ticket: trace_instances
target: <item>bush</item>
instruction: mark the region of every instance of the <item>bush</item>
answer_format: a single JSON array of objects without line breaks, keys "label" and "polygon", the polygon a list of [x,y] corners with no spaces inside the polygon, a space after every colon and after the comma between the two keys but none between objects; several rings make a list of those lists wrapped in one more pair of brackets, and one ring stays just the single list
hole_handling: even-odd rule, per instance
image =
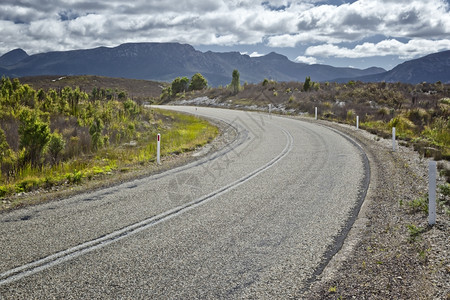
[{"label": "bush", "polygon": [[9,194],[13,193],[12,192],[11,189],[7,186],[0,186],[0,198],[3,198]]},{"label": "bush", "polygon": [[414,242],[420,237],[420,233],[421,234],[425,231],[424,228],[418,227],[413,224],[409,224],[411,225],[407,225],[407,226],[409,233],[409,239],[408,237],[409,242],[413,243]]},{"label": "bush", "polygon": [[410,120],[403,116],[400,116],[393,118],[388,124],[390,128],[396,127],[396,133],[397,133],[399,137],[404,138],[414,135],[414,131],[416,127],[414,123]]},{"label": "bush", "polygon": [[407,114],[407,118],[415,124],[418,125],[423,128],[424,126],[428,125],[431,119],[431,115],[425,110],[420,108],[415,108],[417,109],[410,110]]},{"label": "bush", "polygon": [[74,170],[73,173],[70,173],[66,174],[66,178],[68,182],[68,183],[75,184],[80,184],[82,180],[83,174],[81,171]]},{"label": "bush", "polygon": [[97,117],[98,118],[95,118],[91,125],[89,129],[89,132],[91,136],[92,142],[92,146],[94,150],[97,150],[103,146],[103,140],[101,135],[104,127],[103,123],[101,119]]},{"label": "bush", "polygon": [[206,79],[199,73],[197,73],[192,76],[191,81],[189,85],[189,90],[193,91],[194,90],[201,90],[205,89],[208,85],[208,83]]},{"label": "bush", "polygon": [[41,121],[37,113],[32,111],[29,109],[23,109],[20,114],[19,141],[20,147],[26,149],[25,156],[25,163],[30,161],[33,166],[37,166],[40,161],[41,156],[44,148],[49,140],[50,136],[50,130],[48,124]]},{"label": "bush", "polygon": [[63,151],[65,146],[65,142],[63,138],[59,133],[55,132],[56,133],[51,134],[49,142],[47,146],[48,152],[51,157],[53,165],[57,162],[58,155]]},{"label": "bush", "polygon": [[75,157],[81,154],[82,153],[80,145],[80,138],[76,136],[72,136],[74,137],[70,137],[69,141],[66,148],[64,155],[65,158],[68,159]]},{"label": "bush", "polygon": [[442,194],[441,199],[440,199],[443,204],[450,205],[450,185],[449,183],[445,183],[445,184],[439,186],[439,192]]},{"label": "bush", "polygon": [[434,144],[448,148],[450,144],[450,119],[446,119],[442,117],[436,119],[433,123],[433,124],[432,128],[426,128],[423,133],[423,134],[431,140]]},{"label": "bush", "polygon": [[40,184],[40,180],[37,178],[28,178],[30,179],[25,179],[17,183],[16,184],[16,191],[19,192],[29,192],[39,188]]},{"label": "bush", "polygon": [[353,121],[355,118],[355,114],[354,110],[348,110],[347,113],[346,117],[347,121]]},{"label": "bush", "polygon": [[421,197],[417,199],[411,201],[407,203],[408,207],[410,208],[412,212],[423,212],[427,214],[428,212],[428,196],[424,196],[426,197]]}]

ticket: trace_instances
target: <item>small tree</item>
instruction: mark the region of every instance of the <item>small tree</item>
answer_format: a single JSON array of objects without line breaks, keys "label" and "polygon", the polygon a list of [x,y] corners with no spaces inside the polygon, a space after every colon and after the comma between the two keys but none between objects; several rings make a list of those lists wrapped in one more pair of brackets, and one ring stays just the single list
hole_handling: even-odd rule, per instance
[{"label": "small tree", "polygon": [[57,161],[58,155],[61,153],[65,146],[65,142],[61,134],[54,132],[50,137],[47,147],[49,155],[50,155],[53,163],[54,165]]},{"label": "small tree", "polygon": [[234,94],[237,94],[239,92],[240,86],[240,75],[237,69],[235,69],[234,71],[233,69],[232,76],[231,87],[233,91]]},{"label": "small tree", "polygon": [[189,86],[189,90],[193,91],[194,90],[201,90],[206,88],[208,84],[207,80],[199,73],[197,73],[192,76],[191,81]]},{"label": "small tree", "polygon": [[310,76],[307,76],[305,79],[305,81],[303,87],[303,91],[308,92],[306,91],[310,90],[311,86],[312,86]]},{"label": "small tree", "polygon": [[102,131],[104,126],[102,121],[99,117],[95,117],[89,129],[89,132],[91,136],[92,144],[93,149],[96,150],[102,147],[103,146]]},{"label": "small tree", "polygon": [[171,87],[172,94],[175,95],[179,93],[187,91],[189,82],[189,79],[186,77],[178,77],[173,80]]},{"label": "small tree", "polygon": [[24,163],[31,162],[32,166],[36,166],[39,164],[41,157],[44,148],[48,142],[50,137],[50,132],[49,125],[41,121],[36,112],[32,112],[30,109],[24,108],[20,114],[19,118],[20,120],[19,131],[19,147],[25,149]]},{"label": "small tree", "polygon": [[139,114],[140,113],[140,109],[136,102],[130,99],[128,99],[122,103],[125,111],[129,116],[133,116],[133,117]]},{"label": "small tree", "polygon": [[1,172],[0,177],[5,176],[7,177],[10,176],[14,169],[15,162],[14,155],[13,151],[11,150],[9,145],[6,139],[6,136],[3,130],[3,129],[0,128],[0,164]]},{"label": "small tree", "polygon": [[172,90],[171,86],[167,86],[167,87],[163,89],[161,94],[160,96],[160,100],[163,101],[169,100],[172,94]]},{"label": "small tree", "polygon": [[6,136],[3,130],[3,129],[0,128],[0,163],[2,162],[3,158],[9,156],[11,152],[10,146],[9,145],[6,139]]}]

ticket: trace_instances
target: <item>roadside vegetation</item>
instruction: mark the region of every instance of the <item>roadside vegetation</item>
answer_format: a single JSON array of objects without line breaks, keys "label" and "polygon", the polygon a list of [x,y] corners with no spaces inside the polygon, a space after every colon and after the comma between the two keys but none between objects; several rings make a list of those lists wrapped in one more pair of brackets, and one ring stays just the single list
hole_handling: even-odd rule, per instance
[{"label": "roadside vegetation", "polygon": [[169,101],[175,98],[182,98],[186,97],[186,92],[202,91],[208,87],[208,83],[201,73],[197,73],[192,76],[190,80],[187,76],[182,77],[178,77],[173,80],[171,84],[164,88],[160,96],[160,101],[164,102]]},{"label": "roadside vegetation", "polygon": [[[197,97],[206,96],[211,99],[215,99],[217,105],[233,108],[267,110],[268,104],[272,104],[274,112],[293,114],[305,114],[314,115],[314,108],[318,106],[319,118],[354,125],[358,115],[361,128],[383,137],[389,137],[392,131],[392,127],[396,127],[397,136],[407,144],[413,145],[417,151],[426,156],[432,156],[436,159],[450,160],[450,85],[439,82],[433,83],[424,83],[415,85],[399,83],[367,83],[350,81],[344,84],[326,82],[326,83],[313,82],[308,76],[304,82],[278,82],[267,79],[258,84],[249,84],[245,83],[236,88],[235,78],[227,87],[211,88],[203,91],[187,93],[182,98],[193,99]],[[233,72],[233,78],[237,75]]]},{"label": "roadside vegetation", "polygon": [[41,75],[41,76],[22,77],[19,81],[23,84],[27,84],[37,89],[42,89],[47,92],[50,89],[59,90],[69,86],[73,89],[78,87],[81,91],[85,91],[89,93],[95,88],[101,87],[109,97],[117,98],[120,92],[126,93],[127,97],[139,104],[145,103],[153,103],[158,99],[162,91],[169,84],[164,82],[159,82],[144,80],[120,78],[115,78],[92,75],[86,75],[64,76]]},{"label": "roadside vegetation", "polygon": [[146,108],[129,98],[126,91],[114,90],[95,87],[89,92],[67,86],[60,89],[36,90],[27,84],[23,84],[17,79],[2,78],[0,82],[0,197],[4,199],[16,194],[77,184],[116,172],[127,172],[135,165],[152,164],[156,159],[156,134],[162,133],[161,156],[181,153],[195,149],[212,140],[218,133],[218,129],[207,122],[194,117],[172,112]]}]

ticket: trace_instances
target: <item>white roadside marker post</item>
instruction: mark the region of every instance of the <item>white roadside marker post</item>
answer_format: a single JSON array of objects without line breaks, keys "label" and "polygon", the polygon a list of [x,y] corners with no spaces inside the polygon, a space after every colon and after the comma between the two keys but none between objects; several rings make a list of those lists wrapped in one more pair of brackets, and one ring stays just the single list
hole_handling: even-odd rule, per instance
[{"label": "white roadside marker post", "polygon": [[318,118],[318,109],[319,108],[315,107],[315,120],[319,119]]},{"label": "white roadside marker post", "polygon": [[356,116],[356,129],[359,129],[359,116]]},{"label": "white roadside marker post", "polygon": [[157,134],[157,163],[158,165],[161,164],[160,159],[160,149],[161,135],[159,134]]},{"label": "white roadside marker post", "polygon": [[394,126],[392,129],[392,148],[395,153],[396,150],[396,129]]},{"label": "white roadside marker post", "polygon": [[272,106],[272,104],[269,104],[269,116],[271,114]]},{"label": "white roadside marker post", "polygon": [[429,206],[428,204],[429,217],[428,215],[429,225],[431,225],[432,226],[436,224],[436,171],[436,162],[434,161],[430,161],[429,164]]}]

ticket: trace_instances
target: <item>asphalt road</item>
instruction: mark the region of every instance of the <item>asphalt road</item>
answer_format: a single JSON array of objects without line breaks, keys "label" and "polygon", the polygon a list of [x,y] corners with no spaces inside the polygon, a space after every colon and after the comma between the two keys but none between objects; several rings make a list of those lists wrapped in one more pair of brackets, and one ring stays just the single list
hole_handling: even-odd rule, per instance
[{"label": "asphalt road", "polygon": [[313,279],[339,245],[339,241],[359,208],[368,184],[369,172],[365,155],[354,142],[333,130],[314,124],[265,114],[207,108],[171,107],[177,109],[222,120],[237,130],[238,134],[235,140],[220,151],[206,156],[188,165],[159,174],[102,190],[73,197],[0,215],[0,299],[185,299],[286,298],[299,296],[309,280]]}]

